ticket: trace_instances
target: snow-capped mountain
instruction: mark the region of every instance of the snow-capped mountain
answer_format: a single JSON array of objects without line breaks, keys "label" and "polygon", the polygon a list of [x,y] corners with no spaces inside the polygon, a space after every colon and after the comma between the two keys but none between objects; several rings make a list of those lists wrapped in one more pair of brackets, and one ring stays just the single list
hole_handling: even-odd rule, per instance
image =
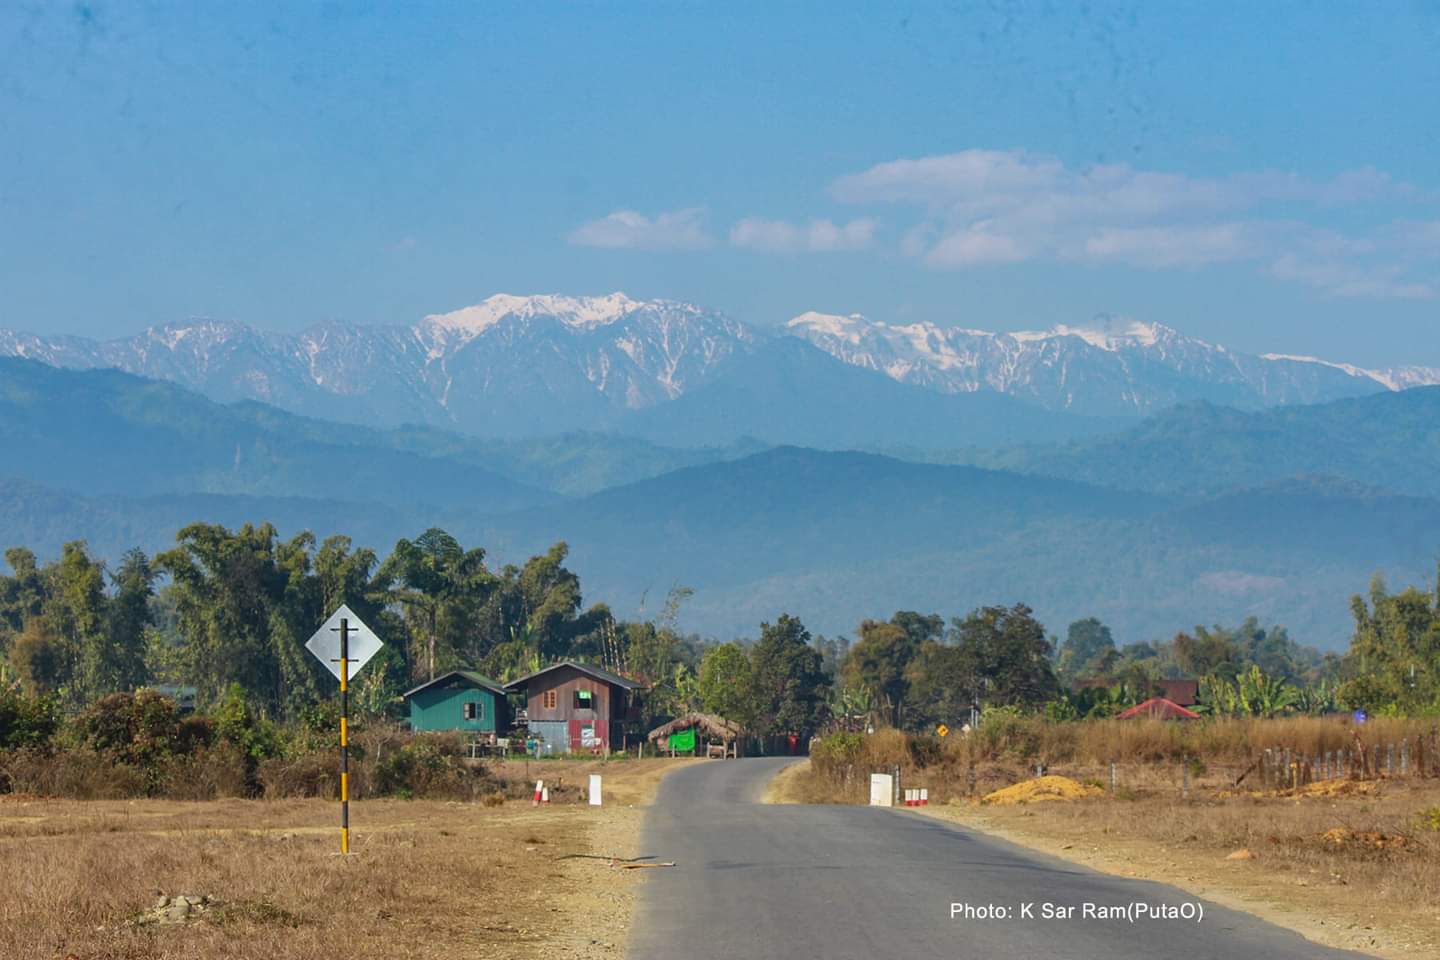
[{"label": "snow-capped mountain", "polygon": [[238,324],[209,320],[164,325],[125,339],[106,341],[0,332],[0,355],[25,357],[68,368],[114,367],[140,375],[177,382],[220,400],[254,399],[315,416],[374,424],[425,423],[493,435],[513,435],[605,426],[619,413],[665,402],[704,382],[719,364],[757,340],[753,330],[722,315],[690,304],[663,300],[636,300],[617,293],[599,297],[496,295],[474,306],[427,317],[410,326],[363,326],[329,322],[297,334],[258,331]]},{"label": "snow-capped mountain", "polygon": [[[779,331],[762,330],[692,304],[666,300],[638,300],[616,293],[595,297],[497,295],[472,306],[426,317],[409,325],[365,326],[330,321],[296,334],[263,331],[229,321],[199,320],[163,325],[129,338],[105,341],[0,331],[0,355],[25,357],[68,368],[110,367],[183,385],[222,401],[253,399],[312,416],[378,425],[421,423],[492,436],[524,436],[588,428],[642,433],[663,421],[669,443],[712,415],[705,405],[746,406],[750,419],[721,417],[703,442],[725,442],[720,428],[761,437],[786,414],[791,418],[784,440],[805,443],[807,422],[818,436],[863,395],[874,417],[910,416],[912,428],[948,416],[975,427],[1007,426],[1034,436],[1034,408],[1099,417],[1134,417],[1184,401],[1203,400],[1249,408],[1311,402],[1440,382],[1440,371],[1415,367],[1374,371],[1303,357],[1241,354],[1182,335],[1169,327],[1111,318],[1039,332],[996,333],[924,323],[893,325],[854,316],[803,313]],[[925,389],[953,395],[1002,394],[1027,404],[924,402]],[[775,379],[785,380],[785,400],[766,392]],[[772,396],[769,413],[757,397]]]},{"label": "snow-capped mountain", "polygon": [[1416,367],[1376,371],[1304,357],[1242,354],[1186,336],[1166,326],[1104,316],[1085,326],[1060,326],[1044,331],[1001,333],[923,323],[896,325],[873,321],[858,314],[841,316],[810,312],[789,320],[786,330],[848,363],[877,370],[898,381],[952,393],[994,390],[1030,401],[1046,408],[1098,415],[1144,414],[1182,402],[1200,400],[1250,407],[1319,402],[1349,396],[1440,383],[1440,370]]}]

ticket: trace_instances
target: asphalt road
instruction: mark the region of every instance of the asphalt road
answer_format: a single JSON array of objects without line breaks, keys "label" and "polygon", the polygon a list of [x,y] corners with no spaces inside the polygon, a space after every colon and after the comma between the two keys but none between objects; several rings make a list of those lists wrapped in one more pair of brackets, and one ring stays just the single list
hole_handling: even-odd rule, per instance
[{"label": "asphalt road", "polygon": [[[1085,919],[1082,905],[1195,905],[1195,897],[1165,885],[1104,875],[911,812],[870,807],[763,805],[758,798],[786,759],[742,759],[686,767],[667,776],[644,824],[644,852],[678,866],[652,872],[644,885],[630,942],[630,960],[906,960],[928,958],[1023,960],[1113,960],[1179,958],[1186,960],[1325,960],[1362,955],[1324,949],[1292,932],[1205,902],[1203,919]],[[1009,909],[1010,918],[951,919],[953,903]],[[1074,908],[1074,917],[1043,919],[1044,903]],[[1020,915],[1028,902],[1034,917]]]}]

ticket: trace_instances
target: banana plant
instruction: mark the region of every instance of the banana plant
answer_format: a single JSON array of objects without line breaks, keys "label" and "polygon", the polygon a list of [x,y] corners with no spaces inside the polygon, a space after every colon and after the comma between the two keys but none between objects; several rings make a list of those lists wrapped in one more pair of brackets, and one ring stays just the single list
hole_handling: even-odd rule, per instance
[{"label": "banana plant", "polygon": [[1326,678],[1311,687],[1302,688],[1297,691],[1295,706],[1298,711],[1313,716],[1336,712],[1339,708],[1337,687]]},{"label": "banana plant", "polygon": [[1252,665],[1249,671],[1237,676],[1236,687],[1242,710],[1251,716],[1272,718],[1294,707],[1298,700],[1298,693],[1294,686],[1278,678],[1266,676],[1257,665]]}]

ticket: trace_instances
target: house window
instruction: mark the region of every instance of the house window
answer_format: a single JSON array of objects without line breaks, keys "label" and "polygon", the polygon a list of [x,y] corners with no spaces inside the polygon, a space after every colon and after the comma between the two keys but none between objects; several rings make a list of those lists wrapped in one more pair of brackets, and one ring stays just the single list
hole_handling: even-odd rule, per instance
[{"label": "house window", "polygon": [[542,697],[542,705],[543,709],[550,710],[556,709],[558,701],[557,691],[553,690],[548,690],[543,692]]},{"label": "house window", "polygon": [[576,690],[574,693],[574,701],[573,708],[579,710],[589,710],[594,708],[593,693],[589,690]]},{"label": "house window", "polygon": [[462,707],[462,715],[464,720],[478,720],[483,719],[483,704],[479,702],[465,702]]}]

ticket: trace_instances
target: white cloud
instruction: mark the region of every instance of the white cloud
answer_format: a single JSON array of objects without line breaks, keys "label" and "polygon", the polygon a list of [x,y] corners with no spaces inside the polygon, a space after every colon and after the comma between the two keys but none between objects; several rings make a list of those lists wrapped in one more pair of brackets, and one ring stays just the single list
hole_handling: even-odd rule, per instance
[{"label": "white cloud", "polygon": [[862,250],[872,245],[875,221],[862,217],[839,226],[829,219],[811,220],[807,225],[757,218],[746,218],[736,223],[729,233],[730,244],[737,247],[773,252],[826,252]]},{"label": "white cloud", "polygon": [[1083,244],[1083,256],[1090,259],[1115,261],[1150,268],[1193,267],[1254,258],[1263,248],[1264,244],[1280,232],[1280,225],[1254,222],[1229,222],[1201,225],[1129,227],[1105,227],[1086,237]]},{"label": "white cloud", "polygon": [[658,214],[652,218],[631,210],[617,210],[602,218],[584,223],[570,233],[568,239],[573,244],[613,249],[676,250],[698,249],[709,246],[712,241],[704,226],[704,210],[700,208],[687,208]]},{"label": "white cloud", "polygon": [[[1243,172],[1212,178],[1138,169],[1123,163],[1072,169],[1056,158],[1022,151],[968,150],[952,154],[890,161],[834,181],[830,193],[841,202],[909,205],[920,209],[920,220],[902,232],[902,251],[935,267],[961,269],[993,264],[1042,260],[1125,265],[1150,269],[1193,268],[1222,263],[1253,263],[1279,278],[1309,284],[1337,296],[1422,297],[1434,295],[1434,284],[1415,275],[1415,263],[1429,250],[1440,251],[1440,222],[1411,221],[1342,232],[1319,225],[1323,213],[1341,205],[1376,219],[1383,203],[1437,199],[1372,168],[1359,168],[1322,181],[1280,171]],[[1316,276],[1338,276],[1343,268],[1345,281],[1319,282]]]}]

